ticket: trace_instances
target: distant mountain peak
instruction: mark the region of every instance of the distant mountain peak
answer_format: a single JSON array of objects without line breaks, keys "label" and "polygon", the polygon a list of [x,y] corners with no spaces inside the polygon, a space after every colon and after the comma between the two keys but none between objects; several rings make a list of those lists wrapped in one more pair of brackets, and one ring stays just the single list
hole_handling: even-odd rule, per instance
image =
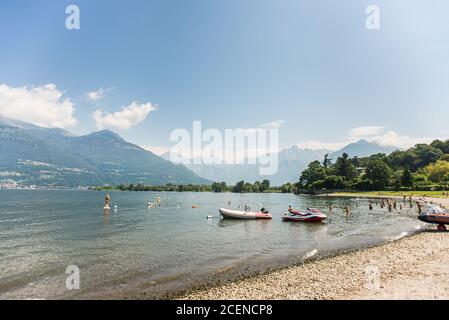
[{"label": "distant mountain peak", "polygon": [[29,123],[18,120],[11,119],[0,115],[0,125],[6,125],[11,127],[15,127],[21,129],[40,131],[49,131],[60,134],[61,135],[69,136],[73,136],[73,134],[66,130],[61,128],[48,128]]},{"label": "distant mountain peak", "polygon": [[120,135],[110,130],[106,129],[98,131],[89,134],[84,137],[93,137],[108,138],[112,138],[125,141],[124,140]]},{"label": "distant mountain peak", "polygon": [[332,153],[331,156],[332,158],[336,158],[340,156],[344,153],[348,154],[351,157],[365,157],[370,156],[374,154],[380,153],[389,154],[397,149],[396,147],[392,146],[385,146],[378,143],[374,141],[370,142],[364,139],[361,139],[356,142],[350,143],[341,149]]},{"label": "distant mountain peak", "polygon": [[[43,128],[29,124],[3,118],[0,122],[0,171],[15,173],[13,176],[0,177],[0,182],[15,183],[19,185],[62,186],[66,187],[139,183],[156,185],[169,183],[182,184],[210,184],[209,180],[200,177],[183,166],[175,165],[131,143],[127,142],[116,133],[109,130],[104,130],[81,136],[74,136],[66,135],[64,130],[55,128]],[[44,178],[41,170],[46,170]]]}]

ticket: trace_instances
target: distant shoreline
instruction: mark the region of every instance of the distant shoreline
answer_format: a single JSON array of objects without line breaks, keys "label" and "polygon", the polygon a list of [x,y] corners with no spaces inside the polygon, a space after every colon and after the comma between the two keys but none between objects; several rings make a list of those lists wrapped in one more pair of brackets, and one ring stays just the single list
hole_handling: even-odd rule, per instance
[{"label": "distant shoreline", "polygon": [[404,194],[408,199],[411,195],[413,199],[413,197],[418,197],[435,198],[448,199],[443,195],[441,191],[369,191],[365,192],[361,191],[355,191],[351,192],[338,192],[326,194],[318,195],[320,196],[343,197],[360,197],[371,198],[369,197],[377,198],[384,198],[388,197],[393,198],[391,197],[399,198],[397,197],[403,198]]}]

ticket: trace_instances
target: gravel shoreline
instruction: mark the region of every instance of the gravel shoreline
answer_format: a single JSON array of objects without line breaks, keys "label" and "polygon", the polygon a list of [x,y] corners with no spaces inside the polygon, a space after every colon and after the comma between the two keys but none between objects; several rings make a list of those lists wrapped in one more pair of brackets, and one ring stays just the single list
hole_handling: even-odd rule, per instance
[{"label": "gravel shoreline", "polygon": [[[420,299],[449,298],[449,277],[445,276],[449,262],[449,232],[437,232],[429,229],[396,241],[310,262],[265,274],[236,281],[203,290],[193,291],[178,298],[183,299],[278,299],[361,299],[384,298]],[[375,278],[369,270],[378,270],[380,275],[380,288],[376,286]],[[407,283],[414,286],[416,290],[409,290]],[[401,281],[395,281],[401,276]]]}]

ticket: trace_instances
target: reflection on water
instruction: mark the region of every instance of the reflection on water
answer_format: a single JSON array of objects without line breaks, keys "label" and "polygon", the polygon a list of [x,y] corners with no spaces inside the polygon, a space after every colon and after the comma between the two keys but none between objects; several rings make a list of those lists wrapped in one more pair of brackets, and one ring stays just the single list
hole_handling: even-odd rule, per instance
[{"label": "reflection on water", "polygon": [[[363,246],[381,241],[395,239],[420,227],[414,210],[404,206],[404,210],[389,212],[375,203],[372,211],[368,210],[368,201],[363,199],[332,198],[301,196],[286,194],[251,194],[111,192],[111,206],[117,209],[104,213],[103,209],[105,192],[0,190],[0,298],[43,298],[106,297],[135,289],[146,290],[149,297],[159,290],[175,289],[205,279],[212,279],[241,270],[261,269],[315,256],[333,250]],[[227,206],[229,200],[234,208],[248,204],[254,209],[263,205],[269,208],[274,220],[224,220],[219,217],[218,208]],[[311,206],[320,209],[329,217],[324,224],[315,224],[282,222],[281,218],[289,205],[301,210]],[[81,289],[76,292],[65,290],[65,270],[68,265],[78,265],[81,273]],[[147,203],[155,200],[159,194],[162,201],[162,206],[148,209]],[[351,213],[346,216],[343,209],[348,205]],[[195,210],[191,204],[199,205]]]}]

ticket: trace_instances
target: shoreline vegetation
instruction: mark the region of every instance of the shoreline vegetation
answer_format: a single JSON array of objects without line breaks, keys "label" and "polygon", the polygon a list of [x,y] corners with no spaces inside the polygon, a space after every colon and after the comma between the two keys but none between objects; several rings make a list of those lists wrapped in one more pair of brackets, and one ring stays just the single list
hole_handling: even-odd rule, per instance
[{"label": "shoreline vegetation", "polygon": [[343,196],[347,194],[356,195],[361,192],[364,196],[382,195],[397,196],[419,196],[447,197],[449,188],[449,140],[444,141],[436,140],[429,144],[418,144],[408,150],[402,151],[397,150],[388,155],[381,153],[375,154],[368,157],[351,157],[345,152],[334,161],[326,154],[322,162],[317,160],[310,163],[306,169],[298,173],[299,179],[296,183],[288,182],[280,186],[271,186],[268,179],[251,183],[242,180],[230,187],[224,182],[215,182],[210,185],[200,185],[190,184],[186,185],[169,183],[164,185],[152,185],[136,184],[96,187],[90,189],[99,190],[140,191],[215,192],[252,193],[268,193],[272,192],[281,193],[308,194],[339,194]]},{"label": "shoreline vegetation", "polygon": [[[233,186],[228,187],[224,190],[216,191],[209,185],[180,185],[170,184],[161,186],[141,185],[134,185],[107,186],[90,188],[89,190],[102,191],[116,191],[159,192],[211,192],[218,193],[222,192],[241,193],[292,193],[283,191],[281,187],[271,187],[262,191],[246,191],[236,192]],[[298,193],[298,195],[306,195],[328,197],[350,197],[373,198],[402,198],[403,196],[410,197],[416,197],[420,198],[424,197],[441,198],[448,198],[449,196],[445,191],[421,191],[417,190],[401,191],[362,191],[352,190],[342,191],[326,190],[320,193]]]},{"label": "shoreline vegetation", "polygon": [[181,184],[174,184],[170,183],[163,185],[155,185],[133,184],[125,185],[125,184],[114,186],[104,186],[92,188],[92,190],[107,191],[147,191],[162,192],[160,191],[169,192],[212,192],[219,193],[223,192],[242,193],[284,193],[287,191],[281,187],[271,186],[269,180],[257,181],[251,184],[242,180],[233,186],[229,186],[224,182],[215,182],[210,185],[203,185],[189,184],[185,185]]},{"label": "shoreline vegetation", "polygon": [[327,153],[322,161],[312,161],[300,175],[299,182],[295,185],[300,193],[333,193],[332,190],[336,191],[340,190],[364,192],[370,191],[401,192],[406,193],[419,191],[428,192],[449,190],[449,140],[444,141],[436,140],[429,144],[418,144],[405,151],[394,151],[388,155],[380,153],[365,157],[350,157],[346,152],[336,159],[331,159]]}]

